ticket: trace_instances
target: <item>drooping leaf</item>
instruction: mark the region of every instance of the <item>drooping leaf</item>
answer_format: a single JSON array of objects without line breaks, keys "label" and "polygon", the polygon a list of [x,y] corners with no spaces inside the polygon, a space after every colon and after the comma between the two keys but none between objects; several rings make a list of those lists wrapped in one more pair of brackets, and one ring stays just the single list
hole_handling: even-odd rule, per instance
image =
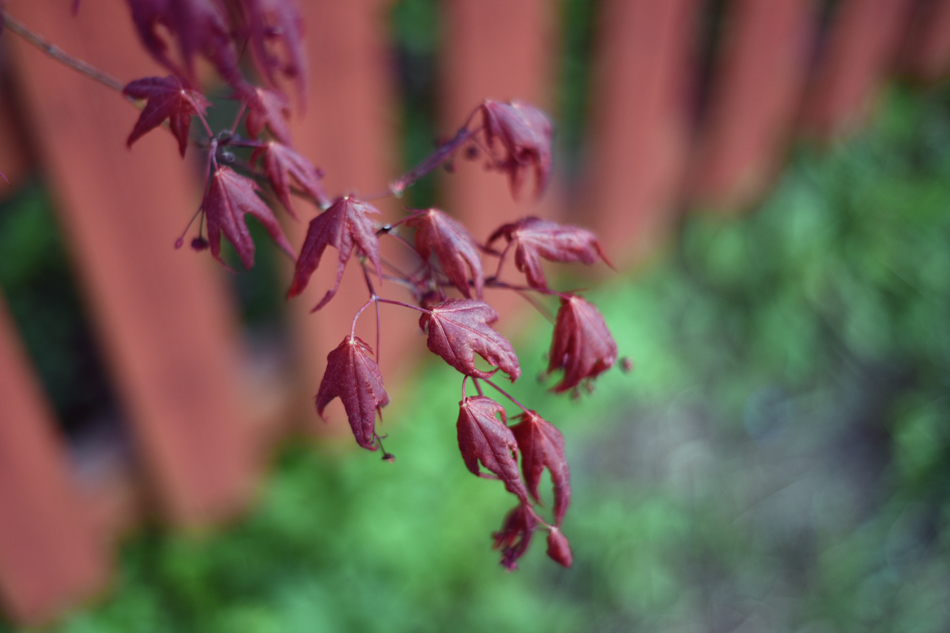
[{"label": "drooping leaf", "polygon": [[547,555],[553,560],[565,567],[570,567],[572,563],[572,554],[569,542],[566,536],[556,527],[552,527],[549,532],[547,538]]},{"label": "drooping leaf", "polygon": [[525,217],[513,223],[505,224],[493,233],[489,239],[489,245],[503,237],[515,250],[515,263],[518,270],[525,273],[530,286],[537,288],[547,288],[546,279],[540,262],[541,258],[557,262],[582,262],[586,264],[593,264],[599,259],[610,265],[593,233],[578,227],[559,223],[534,217]]},{"label": "drooping leaf", "polygon": [[528,550],[534,533],[538,526],[538,522],[526,503],[518,503],[520,504],[507,514],[500,531],[493,533],[494,542],[493,547],[502,550],[502,557],[500,563],[510,572],[517,569],[517,562]]},{"label": "drooping leaf", "polygon": [[527,488],[534,501],[540,501],[538,487],[545,467],[549,470],[554,488],[554,515],[556,525],[560,525],[570,502],[570,474],[564,451],[564,439],[559,430],[534,412],[530,411],[519,416],[520,422],[511,427],[522,455],[522,470]]},{"label": "drooping leaf", "polygon": [[188,145],[191,117],[196,114],[203,115],[210,103],[199,91],[187,88],[178,77],[170,75],[165,77],[147,77],[130,82],[123,90],[124,94],[136,99],[145,99],[146,103],[127,141],[129,147],[144,134],[159,126],[167,119],[172,133],[178,141],[180,154],[184,156]]},{"label": "drooping leaf", "polygon": [[[293,0],[242,0],[246,18],[242,28],[247,31],[256,65],[261,74],[274,86],[277,73],[295,81],[301,101],[306,93],[307,73],[307,59],[304,48],[303,33],[303,22],[299,8]],[[283,54],[278,54],[276,50],[278,43]]]},{"label": "drooping leaf", "polygon": [[[518,447],[514,436],[507,426],[507,419],[504,408],[492,399],[483,396],[465,397],[460,403],[460,411],[457,423],[458,443],[465,464],[472,473],[483,478],[497,478],[504,482],[506,489],[524,502],[527,502],[527,492],[518,469],[517,459]],[[479,464],[495,476],[485,475],[480,469]]]},{"label": "drooping leaf", "polygon": [[357,337],[349,336],[327,356],[328,364],[316,397],[316,406],[318,414],[323,418],[326,406],[335,398],[339,397],[346,411],[350,426],[357,442],[360,446],[369,450],[377,450],[375,426],[376,415],[389,401],[378,366],[372,356],[373,352],[369,345]]},{"label": "drooping leaf", "polygon": [[464,374],[488,379],[493,373],[480,370],[475,366],[475,353],[479,355],[491,365],[500,369],[514,382],[520,375],[520,366],[511,344],[490,326],[499,316],[489,304],[473,299],[450,299],[431,308],[429,313],[423,314],[420,319],[420,327],[428,334],[427,345],[432,352],[440,356],[450,365]]},{"label": "drooping leaf", "polygon": [[290,104],[284,95],[276,91],[257,87],[246,95],[247,113],[245,119],[245,126],[249,135],[255,138],[259,136],[266,127],[278,141],[286,145],[291,145],[291,135],[287,120],[290,110]]},{"label": "drooping leaf", "polygon": [[415,238],[416,249],[422,258],[427,261],[434,252],[440,264],[454,286],[467,298],[471,298],[469,278],[474,286],[476,298],[481,299],[484,285],[484,275],[480,257],[474,241],[463,225],[437,209],[429,209],[415,214],[406,221],[407,225],[416,229]]},{"label": "drooping leaf", "polygon": [[562,298],[556,320],[549,360],[548,373],[563,368],[564,374],[561,380],[552,390],[559,393],[575,389],[584,381],[592,379],[608,369],[616,362],[618,351],[617,346],[603,318],[597,309],[585,300],[577,296]]},{"label": "drooping leaf", "polygon": [[355,248],[373,264],[379,277],[382,277],[378,240],[369,213],[380,213],[376,208],[349,196],[345,196],[338,199],[325,211],[311,220],[302,250],[298,259],[293,282],[288,294],[289,299],[301,293],[307,285],[310,278],[319,265],[323,253],[327,246],[333,246],[338,251],[337,272],[334,285],[313,310],[319,310],[334,296],[339,286],[346,264]]},{"label": "drooping leaf", "polygon": [[269,207],[256,195],[257,185],[251,180],[238,174],[228,167],[219,167],[214,172],[202,205],[207,218],[208,239],[212,256],[220,261],[220,238],[221,232],[232,243],[246,269],[253,268],[255,247],[249,231],[245,223],[244,215],[249,213],[261,222],[278,245],[294,259],[295,254],[284,233]]},{"label": "drooping leaf", "polygon": [[[194,80],[194,58],[200,54],[208,59],[227,83],[236,88],[242,87],[245,83],[238,67],[238,55],[231,37],[231,29],[226,17],[228,12],[218,0],[127,0],[131,9],[133,22],[146,49],[156,60],[174,73]],[[168,55],[168,45],[159,33],[158,26],[164,27],[177,41],[180,54],[185,66],[183,71]]]},{"label": "drooping leaf", "polygon": [[297,217],[291,202],[291,179],[295,180],[301,188],[313,197],[319,205],[323,206],[327,201],[327,196],[320,181],[322,174],[307,158],[285,145],[274,141],[267,143],[263,151],[263,165],[265,174],[282,204],[293,217]]},{"label": "drooping leaf", "polygon": [[487,100],[480,106],[487,145],[495,154],[495,167],[507,173],[513,195],[517,197],[523,188],[528,170],[533,170],[535,175],[535,195],[540,197],[548,183],[552,169],[552,141],[553,127],[547,116],[541,110],[516,100],[509,103]]}]

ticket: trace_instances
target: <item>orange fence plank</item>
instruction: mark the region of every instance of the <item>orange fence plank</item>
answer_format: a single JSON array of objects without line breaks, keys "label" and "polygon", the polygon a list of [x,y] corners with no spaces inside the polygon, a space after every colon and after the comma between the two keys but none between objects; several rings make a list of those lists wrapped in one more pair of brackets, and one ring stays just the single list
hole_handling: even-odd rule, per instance
[{"label": "orange fence plank", "polygon": [[[397,174],[396,145],[398,110],[393,93],[386,18],[387,3],[376,0],[361,0],[343,3],[330,0],[317,0],[301,4],[307,29],[307,43],[310,66],[310,84],[306,112],[293,118],[293,133],[298,149],[326,172],[325,188],[333,196],[348,193],[370,195],[384,190]],[[289,303],[301,372],[300,415],[311,429],[321,434],[346,435],[350,433],[342,408],[334,400],[328,414],[330,425],[326,428],[316,415],[313,400],[326,367],[327,354],[349,334],[353,316],[369,296],[357,259],[351,259],[336,297],[317,314],[308,313],[333,283],[337,253],[330,249],[304,293]],[[419,348],[417,316],[409,311],[383,305],[381,368],[387,388],[393,393],[412,365]],[[369,309],[360,319],[357,334],[376,349],[375,312]],[[385,214],[378,221],[393,221],[402,215],[399,203],[390,197],[371,201]],[[302,244],[313,210],[288,230],[295,245]],[[381,294],[402,299],[400,292],[387,283]],[[398,262],[403,252],[387,252],[387,258]],[[391,240],[381,239],[385,248]],[[290,272],[285,279],[289,288]]]},{"label": "orange fence plank", "polygon": [[934,82],[950,74],[950,0],[931,0],[917,6],[904,44],[902,69],[926,81]]},{"label": "orange fence plank", "polygon": [[[448,136],[452,136],[474,109],[486,98],[504,101],[515,99],[527,102],[550,111],[556,56],[554,32],[556,21],[555,5],[541,0],[452,0],[444,6],[444,25],[442,81],[442,130]],[[543,215],[554,213],[551,190],[537,208],[528,189],[522,202],[513,200],[506,175],[483,170],[480,162],[458,160],[454,173],[443,180],[446,211],[461,219],[476,240],[484,241],[498,225],[529,213]]]},{"label": "orange fence plank", "polygon": [[[441,78],[440,129],[446,136],[454,135],[472,111],[487,98],[502,101],[519,100],[532,104],[550,113],[556,67],[556,4],[539,0],[452,0],[444,4]],[[553,182],[540,200],[534,200],[530,180],[520,200],[513,199],[506,174],[484,170],[482,160],[470,161],[458,159],[454,172],[441,180],[445,211],[462,221],[476,241],[484,243],[492,232],[502,224],[527,215],[554,217],[562,216],[563,208],[557,182]],[[504,333],[511,334],[521,326],[521,319],[510,318],[526,306],[524,301],[511,292],[490,292],[486,298],[502,317],[498,325]]]},{"label": "orange fence plank", "polygon": [[700,204],[733,209],[749,203],[760,194],[780,164],[790,128],[801,102],[814,24],[810,0],[736,0],[729,6],[725,40],[714,75],[711,101],[702,123],[691,169],[689,190],[692,200]]},{"label": "orange fence plank", "polygon": [[81,505],[75,488],[71,485],[68,458],[53,430],[53,419],[38,383],[30,368],[4,304],[0,300],[0,603],[7,614],[21,622],[39,622],[56,615],[59,610],[101,589],[107,580],[110,560]]},{"label": "orange fence plank", "polygon": [[673,219],[672,208],[678,194],[687,153],[688,129],[685,95],[692,54],[694,0],[671,0],[664,2],[649,0],[606,0],[600,7],[590,129],[591,157],[579,213],[576,219],[591,224],[601,237],[610,256],[619,264],[630,264],[651,253],[664,238]]},{"label": "orange fence plank", "polygon": [[[90,312],[134,432],[136,446],[166,514],[178,522],[193,523],[228,515],[244,505],[253,472],[247,407],[241,402],[236,373],[240,362],[231,303],[222,286],[222,274],[209,259],[171,246],[199,203],[199,194],[189,167],[179,159],[173,140],[163,129],[147,136],[128,151],[124,142],[138,114],[122,97],[54,61],[17,38],[11,38],[26,108],[39,149],[90,304]],[[164,73],[146,56],[133,33],[127,7],[119,0],[82,4],[77,17],[63,4],[20,0],[7,3],[7,10],[66,50],[125,80]]]},{"label": "orange fence plank", "polygon": [[871,98],[887,72],[892,68],[898,45],[905,32],[913,0],[843,0],[836,10],[828,40],[820,58],[814,79],[810,83],[801,115],[800,126],[807,132],[827,137],[847,130],[861,121]]}]

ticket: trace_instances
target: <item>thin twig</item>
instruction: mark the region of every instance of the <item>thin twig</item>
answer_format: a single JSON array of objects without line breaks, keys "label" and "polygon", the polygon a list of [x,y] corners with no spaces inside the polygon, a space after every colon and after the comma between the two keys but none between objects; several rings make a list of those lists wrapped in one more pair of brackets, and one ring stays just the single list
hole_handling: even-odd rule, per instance
[{"label": "thin twig", "polygon": [[123,82],[86,62],[65,52],[57,46],[39,34],[33,31],[14,18],[5,9],[0,9],[0,14],[3,18],[5,27],[25,40],[52,58],[115,91],[122,93],[124,88]]}]

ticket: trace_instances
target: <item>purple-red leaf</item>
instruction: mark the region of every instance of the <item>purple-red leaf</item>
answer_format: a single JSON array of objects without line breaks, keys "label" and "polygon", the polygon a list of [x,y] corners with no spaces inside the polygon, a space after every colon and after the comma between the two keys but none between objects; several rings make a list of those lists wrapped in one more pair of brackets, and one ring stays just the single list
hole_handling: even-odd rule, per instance
[{"label": "purple-red leaf", "polygon": [[327,246],[333,246],[338,252],[337,272],[334,285],[313,310],[319,310],[334,296],[339,286],[346,264],[355,248],[372,263],[379,277],[382,278],[378,240],[372,222],[367,215],[380,212],[372,206],[348,196],[338,198],[326,211],[312,219],[298,260],[292,285],[288,293],[288,298],[292,298],[303,291],[317,267]]},{"label": "purple-red leaf", "polygon": [[547,550],[546,552],[549,557],[565,567],[570,567],[572,563],[572,553],[570,547],[569,541],[557,527],[552,527],[547,536]]},{"label": "purple-red leaf", "polygon": [[372,349],[358,337],[349,336],[334,350],[327,356],[328,364],[316,397],[316,406],[318,414],[323,418],[325,407],[335,398],[340,398],[346,411],[351,428],[357,442],[361,447],[375,451],[377,447],[375,427],[376,416],[380,409],[389,402],[378,366],[372,356]]},{"label": "purple-red leaf", "polygon": [[517,569],[517,560],[526,553],[538,524],[537,520],[527,503],[520,503],[517,507],[510,511],[506,517],[500,531],[493,533],[494,548],[502,550],[501,564],[510,572]]},{"label": "purple-red leaf", "polygon": [[275,91],[257,87],[245,98],[248,108],[245,120],[245,126],[249,135],[255,138],[261,134],[266,126],[275,138],[286,145],[291,145],[291,133],[286,119],[290,111],[290,104],[284,95]]},{"label": "purple-red leaf", "polygon": [[592,379],[612,366],[616,362],[618,351],[617,346],[601,315],[594,306],[578,296],[562,298],[556,321],[549,360],[548,373],[561,369],[565,370],[562,379],[552,390],[559,393],[574,389],[583,381]]},{"label": "purple-red leaf", "polygon": [[570,502],[570,474],[564,451],[564,439],[558,429],[543,419],[533,411],[519,415],[520,422],[511,427],[522,456],[522,470],[527,488],[534,501],[540,501],[538,488],[545,467],[549,470],[554,488],[554,515],[556,525],[560,525]]},{"label": "purple-red leaf", "polygon": [[480,258],[474,241],[463,225],[437,209],[429,209],[417,213],[405,221],[407,225],[416,229],[415,238],[416,249],[424,260],[428,261],[433,251],[451,283],[467,298],[471,297],[469,282],[470,278],[475,289],[475,296],[481,300],[484,283],[484,275]]},{"label": "purple-red leaf", "polygon": [[291,202],[291,178],[297,182],[301,188],[313,197],[320,206],[324,205],[327,201],[327,196],[320,181],[322,174],[307,158],[285,145],[274,141],[267,144],[263,151],[263,165],[265,174],[282,204],[293,217],[297,217]]},{"label": "purple-red leaf", "polygon": [[552,167],[552,141],[553,125],[542,111],[525,103],[514,101],[507,103],[487,100],[480,106],[487,145],[495,153],[496,168],[507,173],[513,195],[518,196],[524,185],[528,170],[533,169],[535,176],[535,195],[539,196],[545,189],[550,178]]},{"label": "purple-red leaf", "polygon": [[180,154],[184,156],[188,145],[191,117],[196,114],[203,115],[210,103],[199,91],[186,88],[178,77],[170,75],[165,77],[149,77],[136,80],[125,86],[123,93],[135,99],[145,99],[146,103],[127,141],[129,147],[144,134],[159,126],[167,119],[172,133],[178,141]]},{"label": "purple-red leaf", "polygon": [[472,299],[450,299],[435,306],[420,318],[420,327],[428,333],[427,343],[430,350],[441,357],[449,364],[464,374],[488,379],[493,373],[477,369],[475,365],[476,352],[491,365],[500,369],[514,382],[520,375],[520,366],[511,344],[502,336],[489,326],[499,318],[492,306],[481,301]]},{"label": "purple-red leaf", "polygon": [[257,185],[251,180],[238,174],[228,167],[219,167],[214,172],[202,205],[207,219],[208,238],[212,255],[220,262],[220,236],[221,232],[232,243],[246,269],[253,268],[255,247],[244,219],[244,214],[251,214],[261,222],[278,245],[294,259],[295,254],[284,233],[269,207],[256,195]]},{"label": "purple-red leaf", "polygon": [[[522,502],[527,503],[527,492],[518,470],[517,457],[518,447],[514,436],[507,426],[507,419],[504,408],[495,401],[483,396],[465,397],[460,403],[460,410],[457,425],[459,447],[467,468],[475,475],[486,478],[497,478],[503,481],[507,490],[518,497]],[[478,463],[496,476],[488,476],[481,472]]]},{"label": "purple-red leaf", "polygon": [[593,264],[599,259],[610,265],[593,233],[573,225],[565,225],[535,217],[525,217],[513,223],[505,224],[493,233],[489,239],[489,245],[502,237],[515,247],[515,263],[518,270],[525,273],[529,284],[536,288],[547,288],[546,280],[540,262],[541,258],[557,262],[582,262],[586,264]]},{"label": "purple-red leaf", "polygon": [[[271,84],[275,84],[275,74],[280,73],[296,82],[299,95],[303,99],[306,91],[307,71],[307,63],[303,40],[303,22],[298,6],[291,0],[243,0],[246,10],[246,23],[244,27],[248,32],[255,61],[258,68]],[[275,54],[276,43],[282,44],[283,56]]]},{"label": "purple-red leaf", "polygon": [[[238,56],[231,38],[231,30],[226,18],[227,12],[218,0],[127,0],[131,9],[133,21],[146,49],[157,61],[176,74],[194,78],[193,66],[195,55],[203,55],[212,63],[226,82],[234,87],[242,86],[244,82],[238,66]],[[186,68],[183,72],[168,56],[166,43],[157,30],[160,25],[178,40],[178,47]]]}]

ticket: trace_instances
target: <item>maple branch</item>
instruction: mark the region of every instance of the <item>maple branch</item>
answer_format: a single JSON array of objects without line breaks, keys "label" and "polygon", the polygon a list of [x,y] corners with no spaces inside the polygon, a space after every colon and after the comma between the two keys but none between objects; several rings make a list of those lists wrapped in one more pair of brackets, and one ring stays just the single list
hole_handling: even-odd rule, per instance
[{"label": "maple branch", "polygon": [[82,60],[67,53],[41,35],[30,29],[14,18],[4,9],[0,9],[0,16],[3,20],[5,27],[57,61],[83,74],[105,86],[120,93],[124,92],[124,84],[118,79]]},{"label": "maple branch", "polygon": [[468,129],[468,121],[465,126],[460,129],[454,138],[443,144],[418,165],[404,174],[398,179],[389,185],[388,193],[400,198],[404,190],[429,173],[447,160],[463,145],[471,139],[480,131],[480,126],[473,131]]}]

